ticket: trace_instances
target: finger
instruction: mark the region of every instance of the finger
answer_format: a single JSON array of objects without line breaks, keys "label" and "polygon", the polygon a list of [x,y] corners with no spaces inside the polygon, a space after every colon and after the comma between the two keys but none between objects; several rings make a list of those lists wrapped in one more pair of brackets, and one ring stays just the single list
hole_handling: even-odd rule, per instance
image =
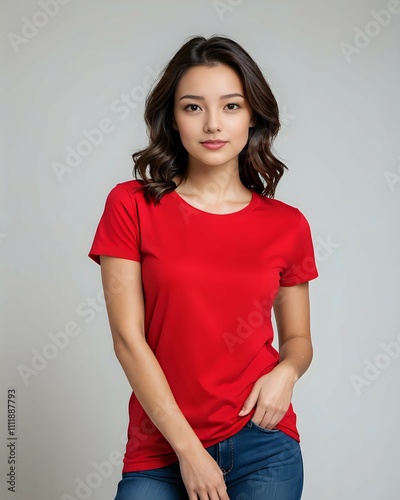
[{"label": "finger", "polygon": [[263,409],[260,407],[261,408],[257,409],[252,418],[253,421],[258,425],[262,427],[264,427],[263,423],[267,420],[265,418],[267,414],[267,409]]},{"label": "finger", "polygon": [[277,418],[275,413],[270,419],[264,419],[263,422],[262,427],[263,427],[270,430],[274,429],[277,424],[280,420],[280,418]]},{"label": "finger", "polygon": [[229,500],[229,497],[227,492],[227,488],[224,482],[224,485],[219,488],[218,489],[218,497],[216,497],[217,499],[224,500]]},{"label": "finger", "polygon": [[197,493],[199,500],[209,500],[210,498],[210,497],[207,491],[203,493]]},{"label": "finger", "polygon": [[257,385],[255,385],[252,390],[250,394],[244,403],[243,406],[238,415],[241,416],[247,415],[253,408],[256,404],[258,400],[260,389]]},{"label": "finger", "polygon": [[272,410],[267,410],[262,419],[259,425],[264,428],[269,429],[270,429],[274,426],[271,425],[274,420],[273,421],[273,417],[274,413],[272,413]]},{"label": "finger", "polygon": [[209,497],[207,497],[211,500],[220,500],[220,497],[217,491],[216,491],[209,493]]},{"label": "finger", "polygon": [[210,500],[226,500],[230,498],[227,495],[227,488],[224,481],[222,485],[217,487],[216,489],[209,493],[209,496]]}]

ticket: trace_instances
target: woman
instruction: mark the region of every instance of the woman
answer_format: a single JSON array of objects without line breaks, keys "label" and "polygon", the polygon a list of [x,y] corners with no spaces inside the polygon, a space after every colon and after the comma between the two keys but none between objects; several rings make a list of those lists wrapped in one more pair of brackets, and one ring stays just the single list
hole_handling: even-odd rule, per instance
[{"label": "woman", "polygon": [[[313,353],[310,332],[308,281],[318,277],[308,221],[298,209],[274,198],[275,189],[286,167],[271,153],[271,145],[280,127],[277,103],[259,68],[247,52],[233,40],[222,36],[202,37],[192,36],[171,59],[147,98],[145,114],[150,146],[133,154],[135,179],[117,184],[108,195],[89,256],[100,265],[109,321],[116,355],[132,387],[126,450],[116,500],[141,499],[250,499],[293,500],[301,498],[303,483],[303,466],[295,415],[291,402],[293,386],[310,365]],[[273,306],[279,338],[279,352],[272,347],[273,333],[270,313]]]}]

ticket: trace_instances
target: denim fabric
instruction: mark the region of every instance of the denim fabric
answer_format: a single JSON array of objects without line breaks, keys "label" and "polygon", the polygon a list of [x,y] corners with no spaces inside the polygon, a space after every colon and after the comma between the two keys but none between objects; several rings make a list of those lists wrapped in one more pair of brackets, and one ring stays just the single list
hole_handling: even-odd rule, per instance
[{"label": "denim fabric", "polygon": [[[303,461],[299,443],[291,437],[277,429],[270,430],[262,428],[250,420],[238,433],[206,449],[216,461],[223,473],[230,500],[299,500],[302,494],[303,484]],[[180,472],[179,461],[170,465],[155,469],[123,473],[117,489],[115,500],[187,500],[188,496]]]}]

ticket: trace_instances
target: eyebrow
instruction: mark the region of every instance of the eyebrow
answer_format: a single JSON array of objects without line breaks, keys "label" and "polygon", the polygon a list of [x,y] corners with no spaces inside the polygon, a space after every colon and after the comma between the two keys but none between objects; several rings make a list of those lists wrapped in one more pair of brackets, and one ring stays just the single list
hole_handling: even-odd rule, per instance
[{"label": "eyebrow", "polygon": [[[200,100],[204,101],[205,99],[205,97],[197,95],[192,95],[188,94],[179,98],[179,101],[186,98],[189,99]],[[238,93],[230,93],[232,94],[227,94],[220,97],[221,100],[224,99],[235,97],[242,97],[244,100],[244,96],[242,94]]]}]

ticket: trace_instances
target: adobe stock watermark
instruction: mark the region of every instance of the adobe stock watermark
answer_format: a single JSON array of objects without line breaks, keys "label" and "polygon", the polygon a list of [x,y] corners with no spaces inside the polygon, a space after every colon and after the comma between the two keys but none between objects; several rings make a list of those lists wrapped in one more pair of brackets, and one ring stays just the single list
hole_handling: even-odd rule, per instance
[{"label": "adobe stock watermark", "polygon": [[100,462],[93,461],[91,464],[94,470],[87,474],[83,480],[81,477],[76,478],[76,482],[77,484],[75,488],[74,496],[67,493],[62,494],[61,499],[64,500],[86,500],[90,498],[94,492],[100,488],[105,480],[106,480],[113,474],[115,466],[121,468],[122,454],[119,450],[115,450],[108,455],[107,459]]},{"label": "adobe stock watermark", "polygon": [[367,22],[362,29],[358,26],[354,27],[355,34],[353,40],[353,44],[343,42],[340,44],[340,48],[344,57],[348,63],[350,63],[354,54],[358,54],[370,44],[373,38],[375,38],[381,33],[382,29],[387,27],[392,20],[392,17],[400,13],[400,0],[390,0],[387,5],[388,8],[377,11],[371,10],[370,14],[373,19]]},{"label": "adobe stock watermark", "polygon": [[[80,477],[76,478],[74,495],[66,493],[62,495],[61,500],[86,500],[90,498],[94,492],[100,488],[105,480],[107,480],[113,473],[115,467],[121,468],[123,455],[119,450],[113,450],[106,459],[100,462],[91,462],[92,470],[83,479]],[[147,416],[141,422],[140,427],[131,427],[132,439],[127,441],[125,432],[121,435],[120,440],[122,444],[126,446],[126,452],[131,453],[137,449],[152,435],[156,432],[160,432],[151,419]],[[157,400],[153,416],[156,422],[161,422],[178,409],[178,405],[174,402],[167,400],[163,401]]]},{"label": "adobe stock watermark", "polygon": [[289,113],[286,107],[283,107],[280,111],[279,115],[279,119],[281,123],[281,127],[280,131],[284,130],[296,117],[296,115],[294,114]]},{"label": "adobe stock watermark", "polygon": [[[398,174],[391,171],[388,171],[388,170],[384,172],[384,176],[388,186],[391,191],[391,192],[395,192],[397,184],[400,182],[400,161],[399,162],[397,169]],[[398,160],[400,160],[400,158],[400,156],[399,155]]]},{"label": "adobe stock watermark", "polygon": [[132,278],[128,275],[119,275],[114,271],[114,276],[110,283],[109,289],[104,290],[101,288],[96,295],[87,297],[76,306],[75,315],[79,318],[83,318],[84,323],[71,320],[67,322],[63,328],[55,332],[49,332],[47,335],[50,341],[38,349],[35,348],[31,350],[32,355],[29,364],[18,364],[17,369],[19,375],[25,386],[28,386],[31,378],[36,377],[46,369],[59,355],[63,351],[70,345],[71,339],[75,338],[81,334],[85,324],[87,325],[93,322],[97,315],[105,310],[106,304],[112,301],[124,288]]},{"label": "adobe stock watermark", "polygon": [[[261,302],[257,300],[253,301],[254,308],[248,314],[246,318],[239,316],[236,319],[236,329],[232,332],[225,331],[222,336],[230,353],[234,353],[236,348],[245,342],[265,321],[269,322],[271,317],[271,310],[274,304],[282,303],[283,299],[278,296],[279,287],[272,290],[269,296]],[[310,272],[314,272],[314,259],[310,256],[303,259],[301,263],[294,264],[287,269],[285,273],[285,279],[288,282],[301,276],[308,276]],[[322,237],[315,238],[318,243],[315,248],[315,261],[326,261],[341,244],[332,241],[330,235],[323,239]]]},{"label": "adobe stock watermark", "polygon": [[[76,478],[76,484],[74,494],[74,496],[65,492],[61,497],[62,500],[87,500],[94,492],[100,488],[104,481],[108,479],[113,473],[115,467],[122,468],[123,453],[118,450],[113,450],[108,455],[105,460],[98,462],[93,461],[91,464],[93,470],[86,475],[83,479],[80,477]],[[126,434],[125,432],[121,434],[120,440],[123,445],[125,445],[126,439]]]},{"label": "adobe stock watermark", "polygon": [[350,375],[349,379],[357,395],[361,395],[364,388],[371,386],[372,383],[379,378],[381,374],[389,368],[392,364],[392,362],[398,359],[400,355],[400,334],[398,334],[396,339],[387,343],[381,341],[379,345],[382,350],[372,360],[365,358],[363,361],[364,366],[362,375],[352,374]]},{"label": "adobe stock watermark", "polygon": [[213,0],[213,6],[218,16],[221,21],[224,21],[225,17],[227,13],[230,13],[243,3],[244,0]]},{"label": "adobe stock watermark", "polygon": [[315,247],[315,257],[317,262],[321,261],[325,261],[331,256],[335,249],[339,248],[341,244],[332,242],[330,234],[324,238],[318,236],[315,241],[319,243]]},{"label": "adobe stock watermark", "polygon": [[270,323],[272,308],[279,288],[275,288],[270,292],[270,296],[262,301],[254,300],[253,302],[254,308],[248,313],[246,319],[241,316],[237,316],[236,321],[236,330],[233,332],[226,331],[221,335],[230,353],[233,354],[238,346],[244,343],[246,339],[253,335],[254,331],[260,327],[264,323]]},{"label": "adobe stock watermark", "polygon": [[61,6],[68,4],[71,0],[39,0],[38,4],[40,8],[29,19],[25,16],[21,18],[22,26],[19,33],[11,32],[7,32],[7,37],[15,53],[18,54],[23,46],[25,46],[34,38],[38,35],[39,31],[47,25],[50,21],[58,15]]},{"label": "adobe stock watermark", "polygon": [[[106,117],[99,120],[94,128],[88,129],[82,129],[81,134],[82,137],[75,146],[68,145],[65,147],[66,151],[65,157],[62,162],[56,161],[51,162],[51,166],[56,176],[60,183],[64,180],[64,176],[75,171],[90,154],[104,142],[105,138],[116,130],[116,125],[113,119]],[[122,121],[126,119],[130,114],[134,110],[138,107],[139,103],[143,102],[151,85],[157,77],[162,68],[158,66],[155,70],[149,66],[145,66],[146,73],[140,84],[136,85],[127,93],[122,94],[111,102],[110,111]]]}]

